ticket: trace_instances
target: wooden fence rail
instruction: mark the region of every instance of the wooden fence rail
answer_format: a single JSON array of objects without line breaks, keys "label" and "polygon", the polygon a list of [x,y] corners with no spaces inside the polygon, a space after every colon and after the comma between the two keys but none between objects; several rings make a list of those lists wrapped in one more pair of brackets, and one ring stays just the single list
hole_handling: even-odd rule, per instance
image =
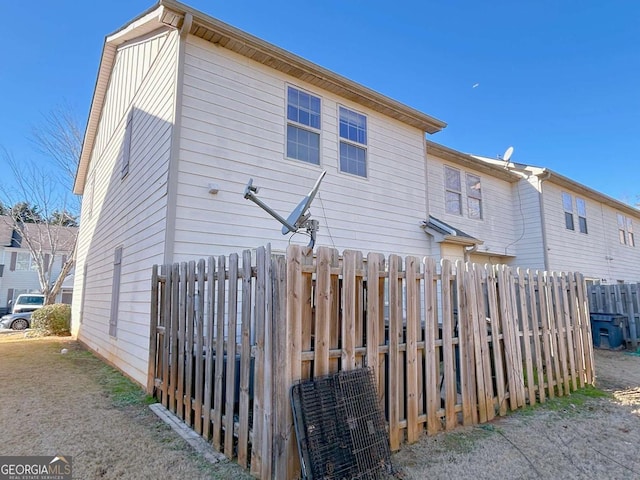
[{"label": "wooden fence rail", "polygon": [[592,343],[586,287],[581,274],[533,272],[443,260],[439,266],[432,260],[370,253],[365,259],[361,252],[318,248],[315,254],[304,247],[290,246],[285,256],[272,256],[266,247],[239,255],[159,267],[153,267],[149,389],[166,406],[215,447],[260,478],[294,478],[300,470],[289,398],[290,385],[299,380],[366,365],[373,369],[378,387],[378,400],[388,420],[391,449],[396,450],[405,442],[415,442],[421,434],[489,421],[497,415],[584,387],[594,381]]}]

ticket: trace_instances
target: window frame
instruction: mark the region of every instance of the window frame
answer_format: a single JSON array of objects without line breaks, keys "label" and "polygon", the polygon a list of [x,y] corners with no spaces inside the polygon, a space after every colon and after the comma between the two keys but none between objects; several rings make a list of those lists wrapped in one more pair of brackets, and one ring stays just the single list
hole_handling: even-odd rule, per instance
[{"label": "window frame", "polygon": [[[448,214],[461,216],[463,215],[462,208],[462,181],[461,170],[448,165],[444,165],[444,173],[445,203],[445,212]],[[456,190],[450,186],[448,181],[450,177],[447,174],[448,170],[452,172],[457,173],[458,182],[458,189]],[[450,194],[457,197],[457,203],[458,207],[457,211],[450,210],[449,205],[450,207],[449,196]]]},{"label": "window frame", "polygon": [[617,219],[618,235],[620,244],[625,246],[636,247],[635,238],[633,228],[633,219],[621,213],[617,212],[616,215]]},{"label": "window frame", "polygon": [[[35,271],[37,270],[37,262],[34,262],[33,255],[29,252],[21,252],[17,251],[16,254],[16,259],[14,271],[20,271],[24,272]],[[21,268],[25,263],[28,264],[27,268]],[[28,256],[28,260],[24,260],[24,256]],[[23,256],[22,261],[19,257]]]},{"label": "window frame", "polygon": [[[361,178],[368,178],[368,159],[369,155],[368,148],[368,117],[363,113],[343,105],[338,105],[337,120],[338,118],[338,170],[343,173]],[[363,166],[364,174],[359,173],[359,167],[354,171],[343,169],[343,147],[348,148],[355,149],[356,152],[362,152],[363,158],[362,162]],[[354,125],[350,125],[348,117],[344,122],[346,123],[346,136],[343,135],[343,110],[344,113],[363,121],[363,127],[356,121]],[[356,168],[361,163],[359,158],[354,159],[346,157],[344,162],[349,162],[347,166],[352,162],[356,162]],[[351,138],[351,127],[355,128],[356,138]]]},{"label": "window frame", "polygon": [[562,202],[565,220],[565,229],[575,231],[575,226],[573,204],[573,195],[563,191],[562,194]]},{"label": "window frame", "polygon": [[[321,97],[306,90],[288,83],[285,87],[285,136],[284,155],[287,159],[306,164],[320,166],[322,162],[322,112],[323,106]],[[317,99],[318,103],[318,113],[317,111],[318,124],[317,128],[310,124],[313,116],[311,111],[307,112],[310,120],[309,124],[302,123],[298,120],[290,118],[290,93],[292,90],[307,95],[312,99]],[[294,129],[298,132],[305,132],[309,134],[317,136],[317,162],[304,159],[290,154],[289,148],[290,144],[290,128]],[[309,150],[311,149],[310,145],[304,145]],[[299,117],[300,108],[296,107]],[[301,145],[297,141],[295,145]]]},{"label": "window frame", "polygon": [[[578,219],[578,231],[584,234],[588,234],[587,211],[586,200],[580,197],[576,197],[576,211]],[[580,208],[582,204],[582,209]]]},{"label": "window frame", "polygon": [[[475,220],[482,220],[483,218],[482,184],[481,176],[473,173],[465,172],[465,185],[467,200],[467,212],[468,218]],[[470,188],[469,177],[473,177],[477,179],[477,183],[479,186],[477,195],[475,195],[474,189]],[[476,216],[471,214],[472,210],[470,204],[470,200],[474,200],[478,202],[478,215]]]}]

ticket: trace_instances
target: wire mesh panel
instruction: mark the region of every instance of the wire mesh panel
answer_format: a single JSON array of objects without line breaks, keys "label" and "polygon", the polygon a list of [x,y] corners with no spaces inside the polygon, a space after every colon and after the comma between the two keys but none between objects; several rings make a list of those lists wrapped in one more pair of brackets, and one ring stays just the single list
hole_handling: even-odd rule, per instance
[{"label": "wire mesh panel", "polygon": [[339,479],[352,478],[354,474],[355,463],[351,449],[351,441],[348,430],[344,428],[345,418],[338,406],[335,383],[335,375],[303,382],[292,387],[292,403],[303,477],[311,479]]},{"label": "wire mesh panel", "polygon": [[378,404],[374,379],[372,370],[364,368],[355,370],[339,372],[335,374],[302,382],[292,387],[292,405],[300,455],[303,478],[312,479],[371,479],[386,478],[393,473],[390,458],[389,440],[385,428],[384,418]]},{"label": "wire mesh panel", "polygon": [[346,421],[344,425],[348,430],[351,439],[352,453],[357,466],[355,478],[362,479],[373,479],[384,478],[393,473],[390,457],[389,439],[386,432],[384,418],[378,402],[373,371],[367,367],[355,370],[338,372],[336,376],[337,393],[339,409],[344,412]]}]

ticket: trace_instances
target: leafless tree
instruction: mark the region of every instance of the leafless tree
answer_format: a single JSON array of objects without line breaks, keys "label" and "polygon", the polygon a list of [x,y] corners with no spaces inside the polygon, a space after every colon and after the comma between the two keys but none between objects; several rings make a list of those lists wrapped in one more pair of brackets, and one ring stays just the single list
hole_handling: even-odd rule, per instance
[{"label": "leafless tree", "polygon": [[[35,265],[42,293],[46,295],[46,304],[53,303],[64,281],[75,265],[75,254],[78,230],[75,219],[79,212],[80,199],[72,194],[72,186],[78,163],[82,144],[82,135],[71,109],[66,104],[43,116],[42,123],[32,129],[32,141],[41,154],[45,156],[46,167],[32,159],[17,159],[5,148],[0,149],[0,159],[13,175],[13,182],[4,182],[0,188],[0,200],[3,205],[4,214],[0,218],[19,238],[21,246],[27,248]],[[61,257],[65,259],[60,272],[56,278],[52,278],[54,262]],[[34,208],[23,208],[25,204]]]}]

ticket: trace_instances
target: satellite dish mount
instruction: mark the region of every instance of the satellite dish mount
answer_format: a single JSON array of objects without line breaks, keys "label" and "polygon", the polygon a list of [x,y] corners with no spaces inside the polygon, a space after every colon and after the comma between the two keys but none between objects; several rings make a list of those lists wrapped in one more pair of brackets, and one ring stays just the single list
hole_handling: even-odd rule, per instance
[{"label": "satellite dish mount", "polygon": [[257,195],[259,187],[253,185],[253,180],[251,177],[244,190],[244,198],[250,200],[255,203],[277,220],[283,225],[281,231],[283,235],[299,232],[300,230],[305,229],[310,237],[309,247],[313,248],[315,244],[317,231],[319,230],[319,221],[311,219],[311,215],[308,210],[319,188],[320,184],[326,173],[324,170],[320,175],[315,184],[308,194],[303,198],[286,219],[284,218],[261,200]]}]

